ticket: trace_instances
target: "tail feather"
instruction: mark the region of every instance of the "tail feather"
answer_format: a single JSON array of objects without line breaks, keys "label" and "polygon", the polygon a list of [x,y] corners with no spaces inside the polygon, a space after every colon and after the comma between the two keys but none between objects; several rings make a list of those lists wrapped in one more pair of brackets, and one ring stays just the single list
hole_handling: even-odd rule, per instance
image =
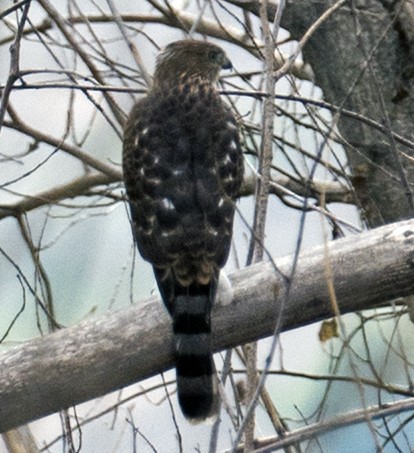
[{"label": "tail feather", "polygon": [[216,415],[218,408],[218,394],[214,363],[212,355],[210,315],[211,307],[211,295],[207,290],[205,294],[192,294],[188,290],[186,294],[177,295],[174,303],[173,326],[175,341],[177,384],[179,402],[184,415],[193,422],[198,422]]}]

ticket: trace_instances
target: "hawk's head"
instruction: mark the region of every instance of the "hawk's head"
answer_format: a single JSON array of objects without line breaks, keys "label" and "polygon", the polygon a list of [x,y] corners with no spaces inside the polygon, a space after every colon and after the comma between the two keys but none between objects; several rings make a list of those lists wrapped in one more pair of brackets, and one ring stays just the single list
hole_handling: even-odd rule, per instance
[{"label": "hawk's head", "polygon": [[231,69],[232,65],[225,53],[219,46],[208,42],[192,40],[187,39],[174,42],[166,46],[160,53],[157,60],[156,70],[154,76],[154,82],[177,81],[186,78],[198,77],[213,82],[217,80],[221,69]]}]

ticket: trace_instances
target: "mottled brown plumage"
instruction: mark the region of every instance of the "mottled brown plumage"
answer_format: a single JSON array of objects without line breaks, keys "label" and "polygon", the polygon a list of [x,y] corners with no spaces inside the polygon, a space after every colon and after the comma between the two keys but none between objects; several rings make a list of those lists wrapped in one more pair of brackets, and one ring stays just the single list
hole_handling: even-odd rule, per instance
[{"label": "mottled brown plumage", "polygon": [[178,396],[184,414],[190,419],[201,420],[215,413],[217,402],[211,347],[210,313],[216,292],[219,274],[227,259],[230,247],[235,204],[243,177],[243,162],[236,121],[228,106],[222,101],[215,87],[221,68],[231,68],[231,64],[222,49],[211,43],[189,40],[183,40],[168,45],[159,55],[152,85],[146,96],[135,104],[128,119],[124,139],[123,165],[125,184],[129,200],[133,231],[140,253],[152,264],[162,298],[173,320],[176,356]]}]

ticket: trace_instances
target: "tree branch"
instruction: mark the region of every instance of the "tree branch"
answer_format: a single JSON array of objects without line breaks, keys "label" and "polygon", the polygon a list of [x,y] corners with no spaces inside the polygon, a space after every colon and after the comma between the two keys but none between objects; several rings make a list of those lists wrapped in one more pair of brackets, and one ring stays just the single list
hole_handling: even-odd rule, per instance
[{"label": "tree branch", "polygon": [[[51,19],[52,18],[57,27],[70,45],[76,52],[76,53],[88,68],[95,79],[100,84],[105,84],[105,81],[100,71],[94,63],[87,52],[80,46],[76,40],[72,30],[68,28],[69,23],[65,18],[61,16],[56,8],[47,0],[37,0]],[[126,118],[124,113],[122,112],[110,93],[104,92],[103,94],[110,108],[119,125],[123,126]]]},{"label": "tree branch", "polygon": [[[0,204],[0,221],[7,217],[16,216],[47,205],[60,203],[69,198],[74,198],[80,196],[84,196],[87,191],[98,186],[105,186],[109,184],[122,181],[122,174],[120,170],[114,169],[110,174],[93,172],[79,177],[70,182],[33,195],[25,194],[21,200],[11,204]],[[321,194],[325,195],[326,203],[339,202],[348,204],[353,202],[352,193],[348,188],[339,182],[333,181],[312,181],[311,187],[307,187],[303,184],[285,176],[273,178],[270,187],[270,193],[282,198],[288,196],[290,191],[297,195],[311,197],[317,199]],[[240,192],[240,197],[245,197],[253,195],[255,190],[255,176],[251,174],[245,177],[242,188]],[[328,211],[323,214],[329,215]],[[312,208],[316,209],[315,205]]]},{"label": "tree branch", "polygon": [[32,195],[25,195],[23,199],[13,204],[0,204],[0,220],[12,216],[17,216],[46,205],[57,204],[66,199],[85,195],[87,191],[101,185],[107,185],[116,182],[121,181],[121,172],[119,178],[101,173],[93,172],[79,177],[70,182],[60,186],[56,186],[49,190],[44,191],[40,193]]},{"label": "tree branch", "polygon": [[31,4],[30,2],[25,4],[14,41],[10,48],[10,64],[9,75],[6,82],[5,86],[1,93],[0,110],[0,129],[1,129],[4,119],[11,92],[14,84],[19,76],[20,43],[24,28],[25,23],[27,19],[28,13]]},{"label": "tree branch", "polygon": [[[196,22],[197,24],[196,33],[204,34],[210,37],[216,38],[234,44],[243,48],[260,59],[261,57],[259,50],[263,47],[263,43],[258,39],[252,40],[244,31],[237,27],[227,24],[224,26],[204,17],[200,18],[195,14],[181,10],[174,10],[174,15],[170,14],[165,15],[140,13],[128,14],[121,14],[119,16],[123,23],[159,24],[174,27],[183,26],[186,30],[190,30]],[[64,17],[67,23],[73,25],[85,23],[107,23],[111,24],[115,21],[112,15],[85,15],[81,16]],[[295,61],[289,69],[291,74],[300,79],[307,80],[313,80],[313,75],[310,66],[299,61]],[[34,29],[30,27],[24,30],[25,35],[33,33],[35,30],[39,32],[44,32],[52,28],[53,24],[48,17]],[[289,57],[277,54],[275,54],[276,67],[282,66]],[[0,45],[3,45],[11,41],[13,37],[11,36],[0,39]]]},{"label": "tree branch", "polygon": [[[173,365],[173,351],[170,321],[160,302],[152,298],[116,312],[110,312],[39,339],[35,339],[0,355],[0,432],[67,407],[89,400],[159,373]],[[404,297],[414,293],[414,220],[384,226],[368,232],[329,243],[328,248],[336,294],[342,314],[376,307],[398,297]],[[231,276],[234,292],[234,302],[226,306],[216,306],[213,317],[214,350],[220,350],[271,335],[279,313],[280,295],[284,293],[286,280],[281,274],[290,275],[292,256],[277,260],[278,271],[268,262],[258,264],[237,272]],[[320,246],[301,253],[283,316],[283,330],[292,329],[333,315],[324,273],[325,246]]]},{"label": "tree branch", "polygon": [[50,135],[32,127],[21,120],[14,111],[13,109],[9,108],[9,114],[13,116],[13,122],[4,120],[4,126],[22,133],[33,138],[36,141],[45,143],[75,157],[90,167],[95,169],[115,179],[121,179],[122,175],[121,171],[113,165],[104,163],[85,152],[77,146],[69,143],[59,138],[54,137]]},{"label": "tree branch", "polygon": [[[375,419],[382,419],[397,414],[401,415],[404,412],[413,410],[414,406],[414,397],[405,399],[371,406],[349,411],[341,415],[326,421],[317,422],[291,431],[283,438],[278,438],[274,436],[257,440],[255,443],[255,453],[272,453],[287,446],[317,437],[324,433],[355,424],[365,422],[368,417]],[[243,453],[243,444],[236,447],[235,453]],[[224,453],[230,453],[230,450],[225,450]]]}]

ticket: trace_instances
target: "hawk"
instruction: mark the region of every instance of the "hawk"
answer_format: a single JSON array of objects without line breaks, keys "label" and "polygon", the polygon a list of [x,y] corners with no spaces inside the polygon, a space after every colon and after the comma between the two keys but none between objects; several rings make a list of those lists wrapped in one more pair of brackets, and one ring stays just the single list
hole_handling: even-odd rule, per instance
[{"label": "hawk", "polygon": [[231,62],[221,48],[211,43],[193,40],[181,40],[170,44],[161,51],[158,57],[152,85],[147,94],[134,105],[127,122],[124,134],[123,159],[124,180],[130,208],[133,234],[142,257],[151,263],[163,302],[172,318],[174,336],[178,397],[182,411],[187,418],[196,422],[216,414],[218,407],[218,398],[214,364],[212,356],[210,315],[216,294],[220,270],[226,263],[230,249],[235,203],[243,178],[243,161],[236,119],[229,108],[221,99],[215,87],[221,69],[231,69]]}]

